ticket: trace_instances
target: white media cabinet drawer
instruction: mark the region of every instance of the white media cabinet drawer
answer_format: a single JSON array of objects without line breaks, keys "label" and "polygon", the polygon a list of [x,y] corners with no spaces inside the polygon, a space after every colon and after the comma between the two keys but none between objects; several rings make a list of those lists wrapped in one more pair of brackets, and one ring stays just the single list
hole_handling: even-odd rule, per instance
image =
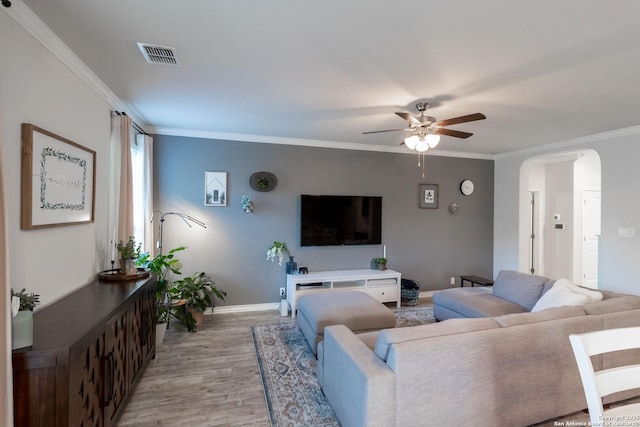
[{"label": "white media cabinet drawer", "polygon": [[383,286],[379,287],[368,287],[365,292],[381,302],[391,302],[399,300],[398,290],[396,286]]}]

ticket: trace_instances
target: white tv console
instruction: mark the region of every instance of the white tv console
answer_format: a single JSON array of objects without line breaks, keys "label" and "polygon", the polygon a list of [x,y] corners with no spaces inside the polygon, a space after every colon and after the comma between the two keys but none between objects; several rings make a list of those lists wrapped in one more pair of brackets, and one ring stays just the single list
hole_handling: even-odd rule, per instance
[{"label": "white tv console", "polygon": [[358,269],[356,270],[343,270],[312,272],[307,274],[287,274],[287,288],[286,295],[288,303],[291,309],[292,317],[296,318],[297,301],[300,296],[317,292],[323,292],[353,290],[367,293],[381,302],[397,302],[397,307],[401,307],[401,273],[388,269],[383,271],[370,269]]}]

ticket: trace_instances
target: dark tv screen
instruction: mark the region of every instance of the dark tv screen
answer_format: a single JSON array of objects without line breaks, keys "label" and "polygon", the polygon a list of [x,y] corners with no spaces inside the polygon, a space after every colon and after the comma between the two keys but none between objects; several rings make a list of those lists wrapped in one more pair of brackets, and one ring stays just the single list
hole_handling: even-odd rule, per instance
[{"label": "dark tv screen", "polygon": [[301,195],[301,246],[331,246],[354,245],[366,245],[381,244],[381,214],[382,198],[375,196],[344,196],[322,195]]}]

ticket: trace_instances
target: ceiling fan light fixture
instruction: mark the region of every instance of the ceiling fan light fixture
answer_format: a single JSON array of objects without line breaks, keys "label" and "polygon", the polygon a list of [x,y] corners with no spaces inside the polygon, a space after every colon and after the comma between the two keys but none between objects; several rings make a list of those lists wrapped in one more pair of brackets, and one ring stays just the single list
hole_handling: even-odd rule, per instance
[{"label": "ceiling fan light fixture", "polygon": [[429,148],[428,140],[424,138],[420,138],[415,147],[416,151],[420,152],[424,152],[428,150]]},{"label": "ceiling fan light fixture", "polygon": [[439,143],[440,139],[440,135],[436,134],[428,134],[426,137],[426,141],[430,149],[431,148],[435,148]]},{"label": "ceiling fan light fixture", "polygon": [[404,139],[404,141],[406,146],[411,150],[417,149],[416,148],[416,147],[420,139],[418,135],[412,135]]}]

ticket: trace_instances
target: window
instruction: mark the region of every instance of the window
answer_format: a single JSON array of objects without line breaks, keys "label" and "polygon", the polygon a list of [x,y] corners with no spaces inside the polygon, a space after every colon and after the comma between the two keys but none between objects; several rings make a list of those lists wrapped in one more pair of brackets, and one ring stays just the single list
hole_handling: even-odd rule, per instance
[{"label": "window", "polygon": [[148,135],[141,134],[137,134],[135,139],[131,145],[132,180],[133,188],[133,231],[136,242],[142,242],[142,248],[143,252],[153,252],[153,230],[150,222],[153,212],[151,200],[152,196],[151,158],[152,140]]}]

